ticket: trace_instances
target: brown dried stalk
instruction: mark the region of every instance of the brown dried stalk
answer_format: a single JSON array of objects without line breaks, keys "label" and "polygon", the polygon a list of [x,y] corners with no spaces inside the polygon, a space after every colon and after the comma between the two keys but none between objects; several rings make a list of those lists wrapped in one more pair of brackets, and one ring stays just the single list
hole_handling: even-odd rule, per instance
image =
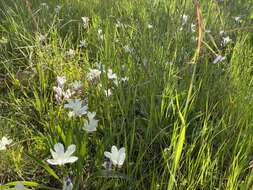
[{"label": "brown dried stalk", "polygon": [[197,59],[198,59],[201,52],[202,44],[203,40],[204,28],[203,19],[200,6],[200,2],[199,0],[195,0],[196,13],[196,17],[198,30],[198,41],[195,53],[193,58],[191,62],[192,63],[196,63]]},{"label": "brown dried stalk", "polygon": [[31,18],[36,31],[38,31],[38,24],[34,16],[33,15],[32,9],[31,6],[32,8],[30,0],[24,0],[25,2],[28,13]]}]

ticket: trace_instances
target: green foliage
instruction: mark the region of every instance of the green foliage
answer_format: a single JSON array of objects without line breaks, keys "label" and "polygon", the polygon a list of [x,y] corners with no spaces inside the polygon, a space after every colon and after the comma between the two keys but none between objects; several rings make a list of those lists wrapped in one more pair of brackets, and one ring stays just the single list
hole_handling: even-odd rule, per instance
[{"label": "green foliage", "polygon": [[[147,189],[158,190],[185,189],[189,190],[202,189],[251,189],[253,184],[252,170],[248,167],[253,156],[253,116],[253,77],[252,14],[253,2],[249,0],[204,0],[200,2],[205,29],[212,32],[205,32],[200,55],[195,64],[191,64],[197,45],[198,28],[194,2],[186,0],[157,0],[153,1],[115,0],[64,0],[52,1],[46,0],[28,1],[0,0],[0,124],[1,128],[0,137],[7,136],[13,139],[13,144],[0,154],[0,182],[3,188],[13,188],[18,180],[31,188],[50,189],[61,189],[63,176],[70,176],[74,185],[74,189]],[[69,110],[64,108],[66,101],[56,102],[54,88],[57,76],[66,76],[68,88],[75,80],[81,81],[82,88],[71,97],[86,100],[90,112],[96,112],[96,117],[99,121],[97,132],[88,133],[82,129],[87,119],[68,116]],[[49,167],[45,162],[50,156],[50,149],[58,142],[63,143],[66,149],[71,143],[76,145],[75,155],[79,158],[77,162],[59,167]],[[102,166],[105,160],[104,151],[110,150],[113,145],[126,148],[126,159],[122,167],[106,171]],[[104,69],[98,81],[88,81],[88,74],[91,68],[97,68],[99,63],[103,64]],[[118,75],[118,85],[107,77],[108,68]],[[220,54],[227,58],[217,64],[212,61]],[[90,18],[89,24],[85,29],[82,19],[85,15]],[[225,45],[221,43],[227,35],[233,40]],[[111,88],[112,95],[107,97],[104,92]],[[184,23],[183,15],[188,15],[188,21]],[[128,77],[128,81],[123,82],[119,79]],[[68,54],[71,48],[75,54]],[[239,22],[234,18],[240,16]],[[80,46],[81,41],[86,43]]]}]

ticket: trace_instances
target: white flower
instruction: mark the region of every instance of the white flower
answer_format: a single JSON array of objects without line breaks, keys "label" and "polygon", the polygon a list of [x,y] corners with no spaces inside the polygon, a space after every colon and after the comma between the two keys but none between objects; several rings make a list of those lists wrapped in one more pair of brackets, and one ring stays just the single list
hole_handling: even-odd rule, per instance
[{"label": "white flower", "polygon": [[97,130],[96,127],[97,129],[98,124],[98,120],[95,120],[94,118],[96,114],[95,112],[89,112],[87,113],[88,119],[89,121],[85,123],[85,126],[84,124],[83,129],[87,131],[88,132],[93,132]]},{"label": "white flower", "polygon": [[65,92],[61,87],[57,86],[58,87],[54,86],[53,89],[53,90],[55,93],[55,97],[57,102],[61,102],[63,99],[68,100],[74,93],[69,89],[68,88]]},{"label": "white flower", "polygon": [[15,186],[15,190],[24,190],[24,185],[21,183],[17,183]]},{"label": "white flower", "polygon": [[82,48],[83,47],[87,47],[87,41],[85,40],[81,40],[83,41],[80,41],[79,47]]},{"label": "white flower", "polygon": [[66,53],[67,58],[71,56],[74,56],[75,54],[75,50],[73,49],[69,49]]},{"label": "white flower", "polygon": [[66,81],[66,77],[64,76],[57,76],[57,78],[56,78],[58,86],[62,88],[64,85]]},{"label": "white flower", "polygon": [[102,35],[103,32],[102,29],[98,29],[98,34],[101,35]]},{"label": "white flower", "polygon": [[119,42],[119,39],[117,38],[115,38],[114,42],[117,43]]},{"label": "white flower", "polygon": [[63,144],[59,143],[58,143],[54,145],[54,150],[50,149],[51,154],[53,158],[54,159],[48,159],[47,162],[52,165],[63,165],[67,163],[72,163],[78,160],[78,157],[74,156],[70,156],[75,152],[76,148],[76,146],[72,144],[73,145],[68,146],[68,147],[65,153]]},{"label": "white flower", "polygon": [[86,28],[88,27],[90,19],[88,18],[90,17],[81,17],[81,18],[83,22],[83,27]]},{"label": "white flower", "polygon": [[105,71],[105,65],[100,62],[95,62],[95,65],[98,69],[103,71],[104,69]]},{"label": "white flower", "polygon": [[222,29],[219,33],[221,35],[223,35],[225,33]]},{"label": "white flower", "polygon": [[54,86],[53,89],[53,90],[55,93],[55,97],[58,103],[59,102],[62,100],[63,92],[62,88]]},{"label": "white flower", "polygon": [[79,117],[86,114],[87,112],[88,107],[85,105],[86,106],[82,106],[82,101],[79,99],[69,99],[67,104],[64,105],[64,108],[68,108],[72,110],[69,115],[71,117],[75,115],[78,115]]},{"label": "white flower", "polygon": [[73,92],[69,89],[67,89],[64,93],[63,91],[63,96],[65,100],[67,100],[75,93]]},{"label": "white flower", "polygon": [[47,3],[41,3],[41,6],[44,8],[49,9],[49,7]]},{"label": "white flower", "polygon": [[56,94],[57,95],[60,97],[63,95],[63,91],[62,88],[57,86],[58,87],[54,86],[53,89],[53,90]]},{"label": "white flower", "polygon": [[8,39],[3,36],[2,37],[1,39],[0,37],[0,44],[4,44],[8,43]]},{"label": "white flower", "polygon": [[112,95],[112,93],[111,89],[106,89],[108,90],[104,90],[105,96],[108,97]]},{"label": "white flower", "polygon": [[1,140],[0,141],[0,150],[6,150],[8,145],[10,145],[12,142],[12,140],[7,138],[8,137],[3,136]]},{"label": "white flower", "polygon": [[215,64],[223,61],[227,58],[220,55],[218,55],[214,60],[213,63]]},{"label": "white flower", "polygon": [[192,33],[193,32],[197,31],[196,30],[196,25],[192,23],[191,26]]},{"label": "white flower", "polygon": [[116,25],[115,23],[116,28],[122,27],[123,29],[124,26],[118,19]]},{"label": "white flower", "polygon": [[228,35],[227,37],[223,37],[223,44],[225,45],[231,42],[232,40]]},{"label": "white flower", "polygon": [[69,177],[65,177],[67,178],[64,178],[63,182],[63,186],[62,190],[72,190],[73,189],[73,185],[70,178]]},{"label": "white flower", "polygon": [[101,74],[101,71],[97,69],[89,69],[89,72],[87,76],[89,81],[90,80],[91,81],[92,80],[99,79]]},{"label": "white flower", "polygon": [[71,86],[74,91],[77,91],[81,89],[82,85],[81,81],[79,81],[75,80],[72,84],[71,82]]},{"label": "white flower", "polygon": [[105,39],[104,38],[104,35],[102,29],[98,29],[98,35],[101,40]]},{"label": "white flower", "polygon": [[47,37],[47,36],[42,34],[38,34],[38,36],[37,37],[39,42],[43,42],[46,41]]},{"label": "white flower", "polygon": [[193,36],[190,38],[194,41],[197,41],[198,39],[198,37]]},{"label": "white flower", "polygon": [[235,18],[234,16],[234,20],[237,22],[241,22],[241,17],[240,16],[236,16]]},{"label": "white flower", "polygon": [[129,78],[127,77],[123,77],[122,76],[121,81],[125,82],[129,80]]},{"label": "white flower", "polygon": [[113,73],[112,69],[108,69],[107,75],[108,79],[113,79],[111,80],[116,79],[117,79],[117,75],[114,73]]},{"label": "white flower", "polygon": [[123,147],[118,150],[116,146],[112,146],[111,151],[112,152],[108,152],[106,151],[105,150],[104,155],[111,160],[114,166],[117,166],[121,167],[123,164],[126,156],[125,149],[124,147]]},{"label": "white flower", "polygon": [[132,47],[131,49],[129,45],[125,45],[123,48],[126,53],[133,53],[134,50],[133,49]]},{"label": "white flower", "polygon": [[56,10],[54,11],[58,14],[60,11],[62,7],[63,6],[57,5],[54,10]]},{"label": "white flower", "polygon": [[148,27],[147,25],[148,29],[152,29],[153,27],[153,25],[149,24],[148,23]]},{"label": "white flower", "polygon": [[183,21],[183,25],[185,25],[187,23],[189,16],[184,14],[182,16]]},{"label": "white flower", "polygon": [[204,31],[207,33],[211,33],[211,30],[207,29]]}]

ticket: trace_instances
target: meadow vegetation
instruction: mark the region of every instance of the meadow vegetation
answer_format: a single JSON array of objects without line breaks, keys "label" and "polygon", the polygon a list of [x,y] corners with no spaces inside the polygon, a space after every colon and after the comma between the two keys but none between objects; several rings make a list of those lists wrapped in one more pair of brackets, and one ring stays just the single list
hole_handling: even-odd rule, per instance
[{"label": "meadow vegetation", "polygon": [[253,188],[253,175],[251,164],[253,156],[253,0],[204,0],[198,1],[184,0],[21,0],[0,0],[0,171],[0,189],[52,189],[75,190],[96,189],[111,190],[115,189],[188,190],[208,189],[213,190],[249,190]]}]

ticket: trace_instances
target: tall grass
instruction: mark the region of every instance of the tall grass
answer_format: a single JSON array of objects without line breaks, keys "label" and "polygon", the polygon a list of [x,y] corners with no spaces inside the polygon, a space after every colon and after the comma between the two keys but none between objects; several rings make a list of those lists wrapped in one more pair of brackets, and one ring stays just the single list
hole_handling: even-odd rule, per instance
[{"label": "tall grass", "polygon": [[[212,32],[205,32],[201,44],[201,50],[194,64],[191,64],[197,48],[198,27],[195,4],[191,1],[181,0],[158,0],[154,1],[112,0],[104,1],[94,0],[82,1],[78,0],[38,1],[26,4],[30,1],[1,0],[0,6],[0,137],[6,135],[15,140],[11,146],[0,154],[0,183],[5,184],[12,181],[30,181],[27,186],[36,186],[45,189],[50,187],[61,189],[61,180],[66,174],[71,177],[75,189],[193,189],[252,189],[252,174],[249,164],[252,159],[253,105],[252,70],[253,66],[252,25],[252,14],[253,2],[249,0],[225,1],[212,0],[200,1],[203,28]],[[69,118],[65,109],[55,101],[53,88],[56,84],[56,76],[67,76],[68,81],[81,80],[83,88],[78,98],[87,99],[89,110],[96,112],[99,120],[98,131],[90,135],[81,130],[82,118]],[[80,158],[77,162],[64,168],[48,166],[45,161],[51,156],[49,150],[59,141],[66,146],[74,143],[77,147],[76,155]],[[126,160],[122,168],[114,172],[102,170],[104,159],[104,151],[109,150],[113,144],[126,149]],[[130,80],[117,86],[106,79],[106,73],[102,74],[99,82],[102,86],[89,83],[86,78],[90,68],[95,68],[97,63],[102,63],[107,71],[110,67],[119,78],[127,76]],[[223,29],[225,36],[230,36],[232,42],[224,46],[220,33]],[[81,19],[84,15],[90,18],[89,27],[85,29]],[[224,61],[214,64],[213,61],[217,55],[227,56]],[[106,97],[104,93],[108,88],[112,88],[112,96]],[[75,50],[75,55],[68,57],[65,53],[70,49]],[[78,46],[84,39],[87,43],[86,47]],[[184,24],[183,15],[188,15],[188,21]],[[191,24],[196,24],[195,32],[191,30]],[[238,16],[242,19],[239,23],[235,19]],[[62,7],[56,11],[57,4]]]}]

